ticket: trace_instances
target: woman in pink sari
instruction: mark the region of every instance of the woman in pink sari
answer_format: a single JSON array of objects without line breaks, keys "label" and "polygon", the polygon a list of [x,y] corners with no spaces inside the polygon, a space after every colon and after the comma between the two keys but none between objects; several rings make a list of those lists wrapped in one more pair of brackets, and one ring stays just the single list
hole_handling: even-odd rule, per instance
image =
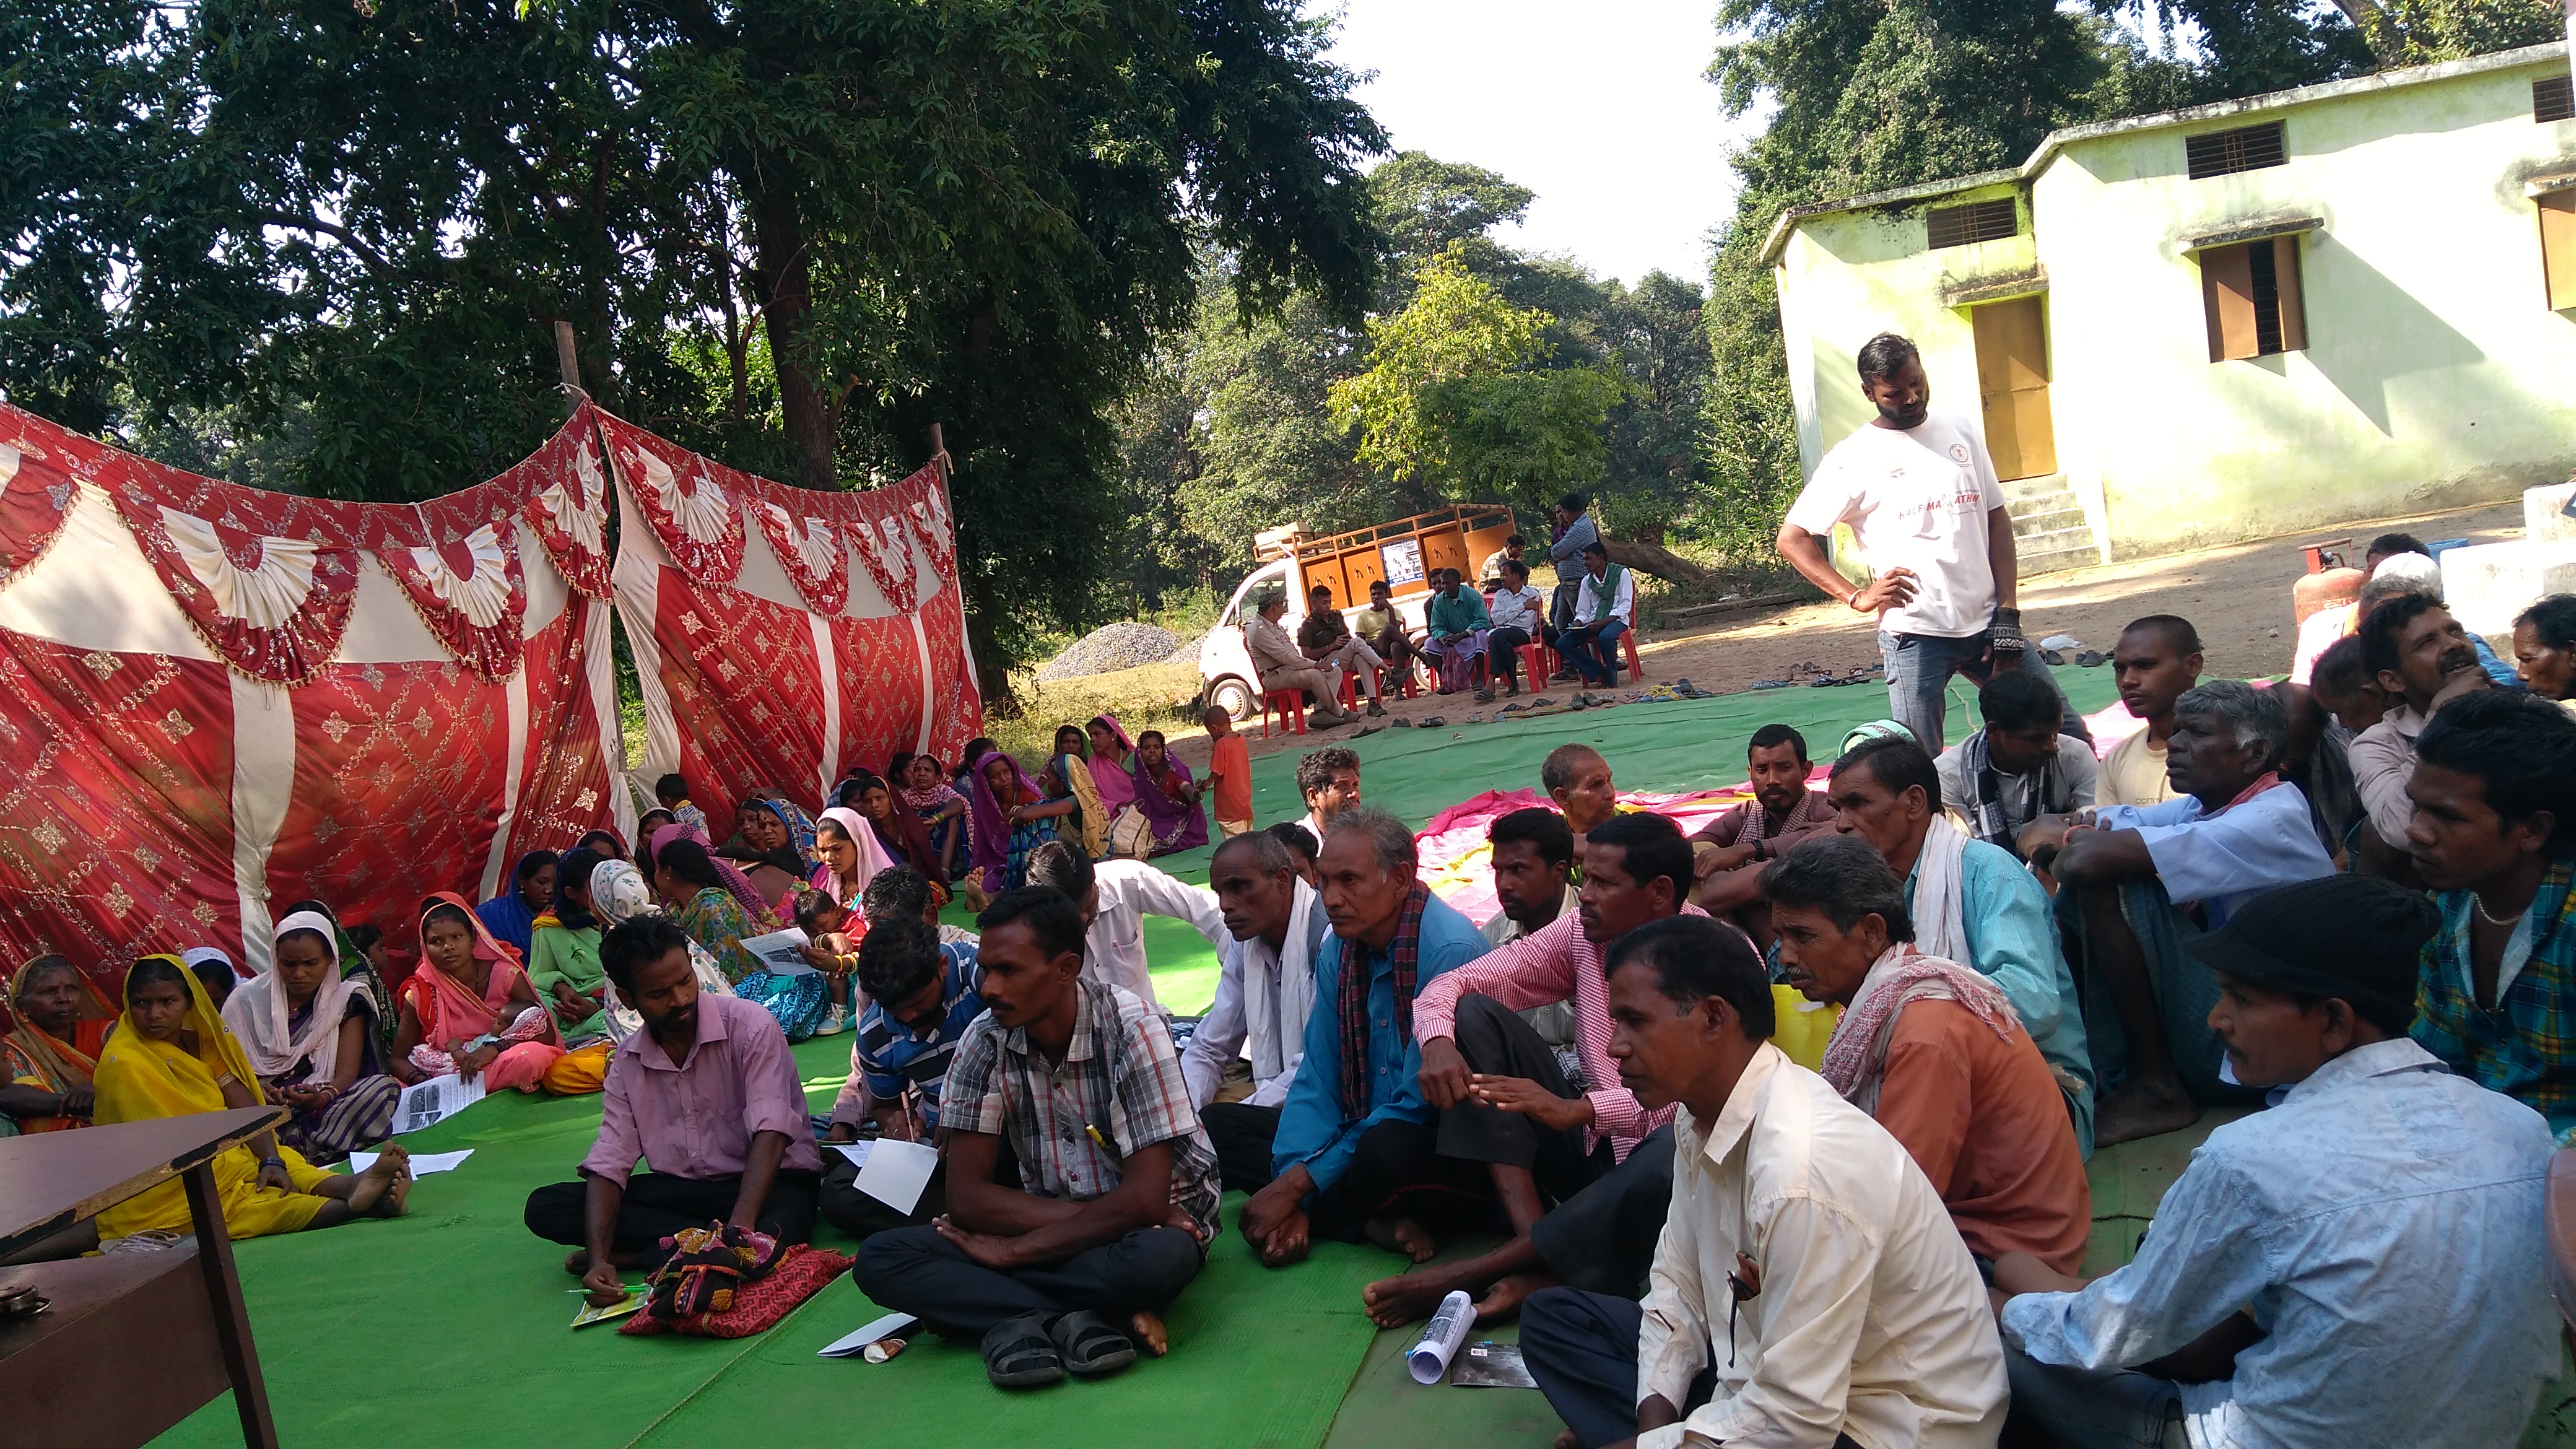
[{"label": "woman in pink sari", "polygon": [[1132,777],[1133,743],[1114,716],[1103,714],[1092,717],[1085,728],[1091,747],[1091,773],[1104,813],[1104,832],[1123,807],[1135,802],[1136,791]]},{"label": "woman in pink sari", "polygon": [[452,1071],[468,1079],[481,1075],[488,1089],[537,1090],[548,1067],[565,1055],[551,1017],[539,1002],[515,951],[497,940],[457,894],[442,891],[425,899],[420,919],[421,963],[398,992],[400,1018],[389,1073],[407,1085]]}]

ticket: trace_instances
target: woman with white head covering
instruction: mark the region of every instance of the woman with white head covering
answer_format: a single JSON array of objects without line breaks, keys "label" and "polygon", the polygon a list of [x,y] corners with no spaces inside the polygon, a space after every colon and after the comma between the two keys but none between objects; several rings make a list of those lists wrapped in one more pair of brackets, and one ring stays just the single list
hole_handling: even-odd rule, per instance
[{"label": "woman with white head covering", "polygon": [[[650,890],[637,866],[625,860],[609,859],[595,866],[590,875],[590,909],[605,930],[646,914],[657,913]],[[689,944],[692,965],[701,994],[733,995],[732,988],[714,958],[692,939]],[[612,985],[606,1001],[610,1035],[620,1043],[643,1023],[640,1014],[621,1000]]]},{"label": "woman with white head covering", "polygon": [[314,911],[295,911],[278,921],[269,971],[238,984],[222,1005],[222,1016],[260,1080],[254,1085],[271,1104],[288,1107],[291,1118],[277,1129],[278,1138],[316,1166],[340,1162],[354,1150],[378,1143],[388,1137],[402,1088],[381,1067],[373,998],[343,974],[336,925],[327,917]]}]

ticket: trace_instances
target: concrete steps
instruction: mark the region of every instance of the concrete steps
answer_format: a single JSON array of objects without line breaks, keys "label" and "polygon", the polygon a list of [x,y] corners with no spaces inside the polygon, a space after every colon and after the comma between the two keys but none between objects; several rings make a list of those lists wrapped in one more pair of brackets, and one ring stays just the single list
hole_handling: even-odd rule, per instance
[{"label": "concrete steps", "polygon": [[2013,521],[2020,575],[2026,577],[2099,563],[2098,544],[2082,507],[2063,474],[2053,474],[2003,483],[2007,510]]}]

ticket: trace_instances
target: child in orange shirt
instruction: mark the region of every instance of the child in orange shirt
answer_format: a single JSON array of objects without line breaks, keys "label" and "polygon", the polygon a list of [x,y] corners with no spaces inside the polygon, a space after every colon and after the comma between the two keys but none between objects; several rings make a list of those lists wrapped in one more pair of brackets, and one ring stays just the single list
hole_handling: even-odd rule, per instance
[{"label": "child in orange shirt", "polygon": [[1235,732],[1229,712],[1213,706],[1205,712],[1204,724],[1214,744],[1208,771],[1212,784],[1211,812],[1223,840],[1249,831],[1254,826],[1248,753],[1244,740]]}]

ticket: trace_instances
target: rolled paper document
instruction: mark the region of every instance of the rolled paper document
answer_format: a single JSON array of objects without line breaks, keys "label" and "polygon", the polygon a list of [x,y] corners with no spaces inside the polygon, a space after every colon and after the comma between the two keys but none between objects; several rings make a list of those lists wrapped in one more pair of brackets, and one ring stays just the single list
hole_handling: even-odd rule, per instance
[{"label": "rolled paper document", "polygon": [[1475,1314],[1471,1298],[1465,1291],[1453,1291],[1444,1298],[1415,1347],[1408,1354],[1409,1369],[1416,1383],[1426,1386],[1439,1383],[1474,1324]]}]

